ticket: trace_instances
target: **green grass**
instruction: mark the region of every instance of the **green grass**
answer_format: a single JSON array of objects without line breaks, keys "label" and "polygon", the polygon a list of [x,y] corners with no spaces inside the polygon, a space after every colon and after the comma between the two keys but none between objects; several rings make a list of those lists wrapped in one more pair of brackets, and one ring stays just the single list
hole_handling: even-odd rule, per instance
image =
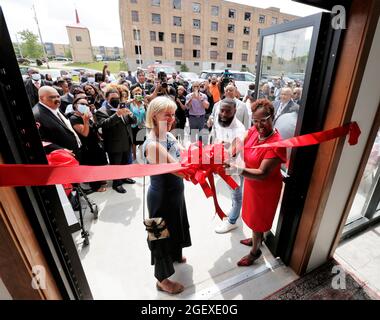
[{"label": "green grass", "polygon": [[[81,63],[77,62],[66,64],[66,66],[92,69],[102,71],[104,66],[105,62],[101,61],[97,62],[87,63]],[[127,66],[121,61],[109,61],[111,62],[106,62],[111,73],[118,73],[120,70],[127,71]]]}]

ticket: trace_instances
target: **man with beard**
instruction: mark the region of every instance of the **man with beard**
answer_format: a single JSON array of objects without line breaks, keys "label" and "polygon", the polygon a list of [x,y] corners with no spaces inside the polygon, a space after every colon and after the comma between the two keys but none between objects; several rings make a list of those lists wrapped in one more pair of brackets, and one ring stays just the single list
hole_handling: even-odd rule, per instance
[{"label": "man with beard", "polygon": [[[226,149],[232,149],[237,141],[242,141],[245,133],[245,127],[236,117],[236,103],[234,99],[226,98],[220,102],[220,108],[211,133],[214,137],[214,143],[223,143]],[[242,190],[243,180],[242,176],[233,173],[232,177],[239,186],[238,188],[234,190],[229,187],[232,201],[232,207],[228,215],[215,230],[216,233],[225,233],[237,228],[236,222],[239,217],[242,204]]]},{"label": "man with beard", "polygon": [[218,80],[216,76],[214,74],[211,79],[211,83],[207,86],[209,86],[209,91],[211,94],[213,98],[214,103],[216,103],[220,101],[220,93]]}]

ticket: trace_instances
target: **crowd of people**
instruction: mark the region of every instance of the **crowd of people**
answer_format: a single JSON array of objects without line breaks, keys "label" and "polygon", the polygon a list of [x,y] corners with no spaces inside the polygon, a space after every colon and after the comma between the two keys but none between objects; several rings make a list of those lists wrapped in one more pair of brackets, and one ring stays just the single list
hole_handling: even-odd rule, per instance
[{"label": "crowd of people", "polygon": [[[251,148],[257,145],[278,141],[294,135],[302,92],[302,87],[282,83],[280,78],[272,85],[265,83],[259,89],[257,101],[254,94],[255,89],[253,83],[242,101],[233,79],[229,81],[215,76],[203,81],[188,82],[177,74],[167,75],[162,70],[156,75],[146,75],[143,69],[138,69],[133,77],[131,72],[119,74],[117,78],[113,77],[106,66],[100,74],[84,73],[80,75],[80,83],[74,83],[67,75],[53,82],[42,78],[37,69],[30,69],[29,78],[24,82],[46,153],[59,149],[67,149],[81,164],[90,165],[122,164],[127,165],[138,161],[138,151],[144,163],[171,163],[180,161],[180,152],[186,139],[185,131],[187,123],[191,132],[187,133],[191,143],[200,140],[204,143],[223,143],[233,159],[225,164],[226,170],[230,172],[238,186],[234,189],[230,188],[232,202],[228,217],[214,230],[218,233],[225,233],[235,229],[241,212],[243,220],[252,231],[252,237],[241,240],[242,245],[252,246],[251,251],[238,262],[238,266],[250,266],[261,256],[260,248],[265,232],[270,230],[279,200],[282,186],[281,166],[289,159],[284,148]],[[184,193],[183,175],[178,173],[152,176],[147,197],[148,210],[150,218],[161,217],[166,221],[170,234],[170,238],[154,241],[148,241],[157,280],[157,289],[174,295],[184,290],[183,285],[168,278],[174,273],[173,262],[185,263],[186,259],[182,254],[182,249],[191,245],[191,240]],[[136,181],[129,178],[112,181],[112,188],[119,193],[127,192],[122,184],[132,184]],[[107,181],[97,181],[90,184],[91,191],[104,192],[107,186]]]}]

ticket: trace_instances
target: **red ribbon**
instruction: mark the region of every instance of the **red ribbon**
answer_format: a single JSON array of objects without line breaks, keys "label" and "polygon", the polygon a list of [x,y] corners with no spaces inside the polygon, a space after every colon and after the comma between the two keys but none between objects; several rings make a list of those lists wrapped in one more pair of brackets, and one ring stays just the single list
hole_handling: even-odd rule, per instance
[{"label": "red ribbon", "polygon": [[218,174],[233,190],[239,187],[232,177],[226,174],[223,164],[230,157],[222,144],[218,144],[202,146],[201,141],[196,144],[192,144],[187,151],[183,152],[181,156],[182,158],[181,163],[186,169],[180,172],[185,175],[185,179],[192,181],[195,185],[199,183],[207,198],[213,197],[215,211],[222,220],[226,215],[220,207],[218,202],[217,197],[214,179],[214,174]]},{"label": "red ribbon", "polygon": [[[218,203],[217,199],[213,173],[217,174],[230,186],[235,189],[238,186],[231,176],[227,175],[223,167],[223,163],[228,159],[228,155],[222,144],[208,145],[202,147],[194,143],[184,155],[181,163],[169,164],[145,165],[136,164],[128,165],[83,166],[69,164],[63,165],[46,165],[0,164],[0,186],[16,187],[17,186],[37,186],[109,180],[147,176],[169,173],[181,172],[185,175],[186,179],[192,181],[195,185],[199,183],[207,197],[213,197],[216,212],[221,219],[225,216]],[[298,147],[318,144],[333,139],[349,134],[348,141],[350,145],[356,145],[361,132],[356,122],[353,122],[346,125],[329,130],[304,135],[273,143],[265,144],[251,148],[276,147]]]}]

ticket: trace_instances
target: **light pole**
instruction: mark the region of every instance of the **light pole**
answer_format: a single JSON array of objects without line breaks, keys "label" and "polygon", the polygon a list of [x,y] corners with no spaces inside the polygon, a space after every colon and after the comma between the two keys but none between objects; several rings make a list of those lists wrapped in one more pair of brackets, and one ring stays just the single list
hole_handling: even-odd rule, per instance
[{"label": "light pole", "polygon": [[47,52],[43,42],[41,32],[40,30],[38,21],[36,13],[34,3],[33,5],[34,17],[36,22],[39,34],[41,45],[42,45],[45,59],[46,60],[47,68],[50,69],[49,63],[48,61]]},{"label": "light pole", "polygon": [[17,33],[15,35],[17,44],[19,51],[20,57],[23,58],[23,56],[20,44],[19,43]]},{"label": "light pole", "polygon": [[141,52],[141,47],[139,33],[136,25],[133,25],[133,30],[134,28],[136,35],[136,39],[138,48],[137,52],[138,50],[138,55],[139,65],[140,69],[142,69]]}]

